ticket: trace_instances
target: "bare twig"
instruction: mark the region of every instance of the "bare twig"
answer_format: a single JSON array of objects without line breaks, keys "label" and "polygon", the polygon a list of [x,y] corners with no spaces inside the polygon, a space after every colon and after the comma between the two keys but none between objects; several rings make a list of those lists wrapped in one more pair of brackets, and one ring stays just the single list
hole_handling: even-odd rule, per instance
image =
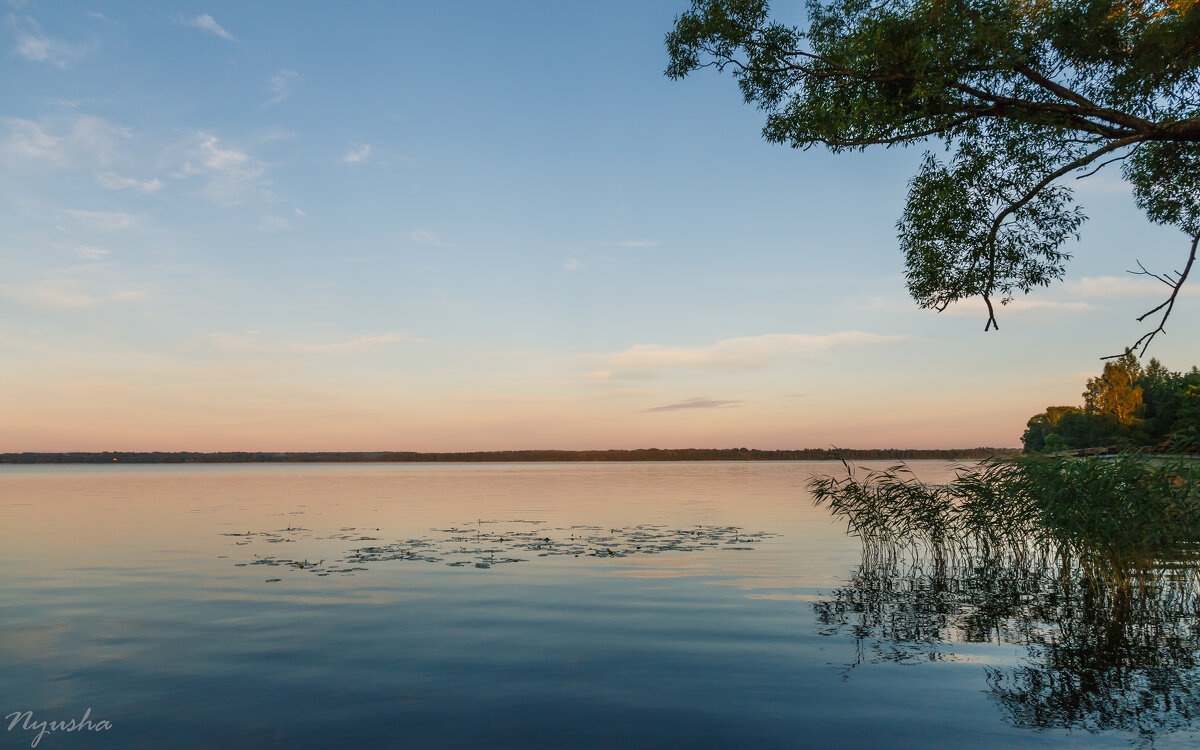
[{"label": "bare twig", "polygon": [[1142,146],[1144,142],[1140,142],[1132,149],[1127,153],[1114,157],[1103,162],[1092,170],[1075,178],[1077,181],[1094,175],[1107,165],[1127,158],[1135,153]]},{"label": "bare twig", "polygon": [[[1129,271],[1129,273],[1136,275],[1145,275],[1156,279],[1170,287],[1176,286],[1178,279],[1171,279],[1171,271],[1166,275],[1160,275],[1148,271],[1142,263],[1138,260],[1139,271]],[[1178,276],[1177,272],[1175,275]]]},{"label": "bare twig", "polygon": [[[1142,322],[1155,313],[1163,311],[1156,328],[1144,334],[1127,350],[1143,356],[1156,335],[1165,332],[1165,323],[1170,316],[1178,296],[1196,260],[1197,249],[1200,244],[1200,233],[1193,237],[1187,262],[1182,272],[1172,272],[1165,275],[1161,275],[1150,272],[1139,262],[1140,271],[1129,271],[1135,275],[1144,275],[1157,279],[1171,288],[1169,298],[1137,318],[1137,322]],[[1108,355],[1101,359],[1113,359],[1124,355]]]}]

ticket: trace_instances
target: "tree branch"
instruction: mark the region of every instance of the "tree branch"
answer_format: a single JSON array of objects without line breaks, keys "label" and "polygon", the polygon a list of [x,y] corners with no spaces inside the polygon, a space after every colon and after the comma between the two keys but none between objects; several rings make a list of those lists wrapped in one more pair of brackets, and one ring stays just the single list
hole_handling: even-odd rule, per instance
[{"label": "tree branch", "polygon": [[1098,105],[1081,95],[1061,85],[1046,77],[1024,64],[1018,64],[1014,68],[1017,72],[1046,90],[1084,107],[1095,109],[1099,109]]},{"label": "tree branch", "polygon": [[855,147],[871,145],[895,145],[907,141],[921,139],[956,128],[973,120],[988,116],[988,110],[981,110],[955,119],[946,124],[930,127],[924,130],[901,134],[894,136],[883,136],[875,138],[868,138],[848,140],[817,138],[816,142],[835,147]]},{"label": "tree branch", "polygon": [[[1198,244],[1200,246],[1200,233],[1193,237],[1187,262],[1182,272],[1175,272],[1176,277],[1173,281],[1167,276],[1155,274],[1148,271],[1139,263],[1140,271],[1130,271],[1136,275],[1146,275],[1161,281],[1171,287],[1171,293],[1166,300],[1136,319],[1139,323],[1162,309],[1163,313],[1156,328],[1140,337],[1129,350],[1143,356],[1155,336],[1160,333],[1165,333],[1165,323],[1170,316],[1178,296],[1196,260]],[[1124,355],[1109,355],[1101,359],[1111,359]],[[1137,352],[1140,346],[1142,351]]]},{"label": "tree branch", "polygon": [[1034,101],[1006,96],[989,92],[961,82],[950,82],[948,87],[994,105],[1037,114],[1053,114],[1061,116],[1069,123],[1079,129],[1115,138],[1126,137],[1133,134],[1152,135],[1159,127],[1151,121],[1104,107]]},{"label": "tree branch", "polygon": [[1106,160],[1092,170],[1082,175],[1078,176],[1074,179],[1079,180],[1092,176],[1097,173],[1106,166],[1114,162],[1124,160],[1137,151],[1138,146],[1143,145],[1140,143],[1128,153]]},{"label": "tree branch", "polygon": [[[1096,159],[1105,154],[1141,140],[1142,136],[1131,136],[1126,138],[1115,140],[1096,150],[1064,165],[1048,175],[1016,201],[1011,203],[994,217],[985,245],[989,260],[988,281],[984,294],[985,301],[995,288],[995,272],[996,250],[995,243],[998,232],[1005,219],[1020,209],[1055,180],[1072,171],[1087,165]],[[989,301],[989,311],[990,315],[989,326],[994,322],[994,315]]]}]

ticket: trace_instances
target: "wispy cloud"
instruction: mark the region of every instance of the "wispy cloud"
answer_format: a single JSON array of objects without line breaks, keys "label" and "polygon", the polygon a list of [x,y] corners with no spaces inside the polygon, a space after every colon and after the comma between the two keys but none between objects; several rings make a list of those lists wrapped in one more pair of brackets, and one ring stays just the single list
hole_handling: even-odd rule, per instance
[{"label": "wispy cloud", "polygon": [[643,412],[661,412],[694,409],[711,409],[735,407],[741,406],[746,402],[739,400],[719,400],[697,397],[674,403],[644,409]]},{"label": "wispy cloud", "polygon": [[57,278],[34,281],[22,284],[4,285],[0,286],[0,295],[9,301],[16,302],[24,306],[41,309],[66,310],[85,308],[99,304],[99,298],[87,291],[79,281],[71,279]]},{"label": "wispy cloud", "polygon": [[75,245],[67,247],[55,246],[67,250],[79,258],[86,260],[100,260],[109,255],[111,251],[99,247],[87,245]]},{"label": "wispy cloud", "polygon": [[224,146],[216,136],[201,132],[195,135],[194,146],[187,151],[180,176],[196,175],[206,179],[206,183],[202,190],[203,194],[218,204],[227,205],[242,203],[262,188],[261,179],[265,169],[262,164],[251,158],[247,153],[236,148]]},{"label": "wispy cloud", "polygon": [[77,279],[57,276],[18,284],[8,284],[0,285],[0,297],[25,307],[47,310],[73,310],[96,307],[107,303],[136,301],[149,295],[150,289],[130,289],[105,292],[98,292],[91,289],[83,282]]},{"label": "wispy cloud", "polygon": [[198,133],[199,144],[196,153],[203,168],[214,171],[238,171],[245,170],[250,161],[247,153],[231,148],[223,148],[219,146],[217,137],[204,133]]},{"label": "wispy cloud", "polygon": [[64,69],[70,64],[77,61],[86,55],[94,48],[95,44],[76,44],[50,37],[43,32],[40,26],[33,18],[10,15],[7,20],[8,25],[16,30],[16,43],[13,52],[17,55],[31,61],[47,63]]},{"label": "wispy cloud", "polygon": [[0,137],[0,161],[18,166],[22,163],[36,164],[39,169],[51,168],[78,172],[82,175],[90,172],[98,185],[107,190],[128,190],[152,194],[165,186],[159,177],[133,177],[128,172],[143,172],[162,166],[147,157],[132,130],[100,117],[71,113],[35,121],[18,118],[4,118],[2,122],[6,130]]},{"label": "wispy cloud", "polygon": [[[996,307],[997,316],[1039,314],[1045,316],[1085,314],[1115,306],[1114,301],[1143,299],[1160,301],[1166,298],[1170,291],[1163,283],[1143,275],[1129,274],[1124,276],[1085,277],[1069,281],[1033,296],[1016,297],[1006,305]],[[987,309],[981,298],[969,298],[947,308],[942,314],[957,317],[971,317],[987,320]],[[915,306],[910,300],[902,302],[895,298],[876,297],[869,302],[873,310],[914,312]],[[1180,292],[1180,298],[1200,297],[1200,285],[1186,285]]]},{"label": "wispy cloud", "polygon": [[742,370],[763,368],[786,360],[814,358],[839,349],[890,344],[906,340],[907,336],[873,334],[859,331],[847,331],[823,335],[795,334],[773,334],[725,339],[708,346],[692,347],[677,347],[654,345],[637,345],[607,357],[610,369],[624,372],[666,369]]},{"label": "wispy cloud", "polygon": [[66,117],[48,118],[39,122],[18,118],[2,118],[7,130],[0,147],[9,156],[47,162],[66,167],[75,166],[101,170],[121,158],[121,148],[132,136],[129,130],[100,117],[73,114]]},{"label": "wispy cloud", "polygon": [[189,25],[230,41],[236,41],[235,37],[225,29],[209,14],[200,14],[186,21],[187,25]]},{"label": "wispy cloud", "polygon": [[277,126],[270,126],[257,131],[252,141],[258,145],[281,141],[292,140],[296,139],[301,135],[296,131]]},{"label": "wispy cloud", "polygon": [[431,231],[426,229],[417,229],[410,232],[410,239],[416,243],[435,247],[444,248],[457,247],[454,243],[447,242]]},{"label": "wispy cloud", "polygon": [[364,352],[400,343],[424,343],[420,340],[397,332],[356,336],[338,341],[315,343],[297,343],[283,344],[265,341],[255,332],[249,335],[238,335],[219,332],[214,332],[209,338],[217,350],[234,353],[352,354]]},{"label": "wispy cloud", "polygon": [[4,122],[9,131],[3,142],[3,148],[6,153],[17,157],[33,159],[57,159],[59,154],[59,145],[64,138],[52,134],[41,124],[18,118],[4,118]]},{"label": "wispy cloud", "polygon": [[162,172],[163,176],[181,180],[196,178],[203,180],[200,193],[222,206],[242,203],[253,197],[271,198],[265,177],[266,167],[246,151],[228,144],[212,133],[198,132],[183,141],[161,142],[100,117],[72,112],[35,121],[21,118],[0,118],[0,164],[22,167],[55,168],[91,176],[103,189],[154,193],[166,188],[169,182],[146,172]]},{"label": "wispy cloud", "polygon": [[[1077,313],[1094,310],[1095,306],[1090,303],[1082,301],[1063,301],[1043,299],[1015,298],[1007,304],[996,308],[997,316],[1010,313],[1040,312]],[[977,317],[982,316],[986,321],[987,313],[985,303],[980,299],[971,299],[951,306],[944,310],[942,314],[957,317]]]},{"label": "wispy cloud", "polygon": [[354,147],[342,157],[343,161],[348,164],[358,163],[366,160],[372,151],[372,146],[368,144],[363,144]]},{"label": "wispy cloud", "polygon": [[258,222],[255,224],[255,228],[261,231],[271,232],[278,231],[287,231],[293,229],[292,223],[287,218],[271,215],[267,215],[260,218]]},{"label": "wispy cloud", "polygon": [[104,188],[112,190],[123,190],[128,189],[146,193],[158,192],[163,186],[162,181],[157,178],[146,180],[140,180],[136,178],[122,176],[110,171],[96,174],[97,182]]},{"label": "wispy cloud", "polygon": [[[1124,276],[1085,277],[1077,281],[1067,282],[1063,287],[1063,295],[1092,300],[1127,299],[1166,297],[1170,290],[1161,282],[1142,275],[1131,274]],[[1186,296],[1200,294],[1200,289],[1193,285],[1184,287],[1180,294]]]},{"label": "wispy cloud", "polygon": [[562,263],[561,269],[572,272],[580,272],[602,267],[612,260],[611,256],[603,253],[590,252],[583,248],[576,246],[567,246],[564,251],[570,253]]},{"label": "wispy cloud", "polygon": [[123,212],[114,212],[73,209],[66,209],[62,213],[90,229],[105,231],[116,231],[132,229],[140,222],[136,216]]},{"label": "wispy cloud", "polygon": [[280,103],[290,95],[290,85],[292,81],[298,77],[298,73],[289,69],[283,68],[268,80],[268,89],[272,94],[270,98],[264,102],[263,106],[271,106]]}]

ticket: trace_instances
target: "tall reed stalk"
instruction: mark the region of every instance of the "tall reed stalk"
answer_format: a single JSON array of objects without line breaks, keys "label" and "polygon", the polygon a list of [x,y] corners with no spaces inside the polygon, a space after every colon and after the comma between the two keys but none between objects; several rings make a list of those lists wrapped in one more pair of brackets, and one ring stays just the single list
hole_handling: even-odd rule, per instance
[{"label": "tall reed stalk", "polygon": [[957,469],[955,480],[941,486],[921,482],[905,464],[859,474],[847,463],[845,477],[815,477],[808,487],[818,503],[846,521],[850,533],[861,538],[866,547],[877,552],[905,552],[915,557],[951,563],[1002,556],[1016,560],[1056,558],[1065,571],[1080,565],[1098,584],[1119,587],[1138,577],[1188,569],[1200,553],[1200,462],[1187,459],[1159,459],[1126,454],[1112,458],[1027,457],[989,460]]}]

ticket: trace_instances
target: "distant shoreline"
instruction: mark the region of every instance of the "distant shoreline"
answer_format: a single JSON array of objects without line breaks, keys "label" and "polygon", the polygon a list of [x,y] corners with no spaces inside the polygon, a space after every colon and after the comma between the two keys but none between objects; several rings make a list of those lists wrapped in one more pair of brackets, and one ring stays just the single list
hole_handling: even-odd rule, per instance
[{"label": "distant shoreline", "polygon": [[28,452],[0,454],[0,464],[172,464],[195,463],[214,464],[237,463],[477,463],[699,461],[804,461],[855,460],[975,460],[991,457],[1019,455],[1020,448],[979,447],[964,449],[812,449],[790,450],[726,449],[650,449],[573,451],[563,450],[532,450],[453,452],[96,452]]}]

